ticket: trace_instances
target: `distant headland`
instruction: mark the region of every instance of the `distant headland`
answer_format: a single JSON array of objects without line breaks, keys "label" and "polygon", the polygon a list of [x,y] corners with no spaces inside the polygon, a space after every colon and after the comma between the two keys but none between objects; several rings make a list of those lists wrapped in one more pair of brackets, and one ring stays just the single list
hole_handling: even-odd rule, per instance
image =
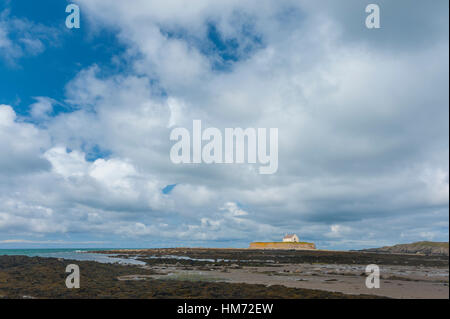
[{"label": "distant headland", "polygon": [[377,253],[382,253],[405,254],[419,254],[431,256],[449,256],[449,242],[438,242],[423,241],[407,244],[400,244],[392,246],[387,246],[379,248],[373,248],[361,250],[363,251]]}]

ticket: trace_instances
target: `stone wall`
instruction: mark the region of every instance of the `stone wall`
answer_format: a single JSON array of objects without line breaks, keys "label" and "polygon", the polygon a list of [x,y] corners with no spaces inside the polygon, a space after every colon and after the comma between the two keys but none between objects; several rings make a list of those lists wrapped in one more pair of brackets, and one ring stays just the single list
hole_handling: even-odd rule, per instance
[{"label": "stone wall", "polygon": [[249,248],[252,249],[275,249],[296,250],[309,250],[316,249],[315,244],[313,243],[299,242],[301,243],[287,242],[252,242]]}]

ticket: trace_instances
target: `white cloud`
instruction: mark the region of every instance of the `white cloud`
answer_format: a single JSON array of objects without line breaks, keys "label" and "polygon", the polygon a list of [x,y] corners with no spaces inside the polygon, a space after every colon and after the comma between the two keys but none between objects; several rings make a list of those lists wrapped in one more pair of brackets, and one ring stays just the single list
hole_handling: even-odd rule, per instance
[{"label": "white cloud", "polygon": [[3,58],[9,64],[14,65],[16,64],[16,60],[25,56],[32,56],[40,54],[44,52],[47,45],[50,45],[56,42],[60,32],[56,30],[56,29],[32,22],[26,19],[21,19],[11,16],[9,10],[0,11],[0,58]]},{"label": "white cloud", "polygon": [[75,242],[71,241],[55,240],[50,240],[40,241],[34,240],[14,239],[10,239],[8,240],[2,240],[1,239],[0,244],[56,244],[60,245],[73,244],[79,245],[90,244],[104,244],[107,242],[99,241],[87,241]]},{"label": "white cloud", "polygon": [[50,115],[50,114],[53,110],[53,106],[54,104],[58,104],[55,100],[45,97],[36,97],[36,102],[30,106],[31,112],[30,112],[33,119],[37,121],[44,121],[48,119]]},{"label": "white cloud", "polygon": [[18,121],[15,113],[11,106],[5,105],[0,105],[0,147],[1,151],[0,162],[0,175],[23,174],[49,169],[49,164],[41,155],[41,149],[47,147],[50,143],[48,135],[31,124],[29,124]]},{"label": "white cloud", "polygon": [[67,152],[66,148],[62,147],[55,147],[45,152],[44,157],[47,158],[52,165],[54,172],[66,178],[73,176],[84,176],[87,172],[87,165],[84,154],[78,151]]},{"label": "white cloud", "polygon": [[233,202],[227,202],[222,209],[222,210],[227,211],[232,215],[230,216],[236,217],[241,216],[245,216],[249,214],[245,211],[239,208],[237,204]]}]

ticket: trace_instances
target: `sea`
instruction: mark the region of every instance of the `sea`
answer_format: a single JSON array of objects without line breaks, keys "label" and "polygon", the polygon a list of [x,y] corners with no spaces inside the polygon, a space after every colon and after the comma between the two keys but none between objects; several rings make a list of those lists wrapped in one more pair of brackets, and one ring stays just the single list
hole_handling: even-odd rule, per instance
[{"label": "sea", "polygon": [[115,263],[124,264],[145,265],[145,263],[141,261],[137,260],[133,258],[121,258],[116,254],[107,254],[95,253],[95,251],[101,251],[114,250],[112,249],[99,248],[97,249],[93,248],[85,249],[71,249],[63,248],[59,249],[55,248],[56,249],[0,249],[0,256],[9,255],[19,255],[33,257],[59,258],[72,260],[87,261],[94,261],[102,263]]}]

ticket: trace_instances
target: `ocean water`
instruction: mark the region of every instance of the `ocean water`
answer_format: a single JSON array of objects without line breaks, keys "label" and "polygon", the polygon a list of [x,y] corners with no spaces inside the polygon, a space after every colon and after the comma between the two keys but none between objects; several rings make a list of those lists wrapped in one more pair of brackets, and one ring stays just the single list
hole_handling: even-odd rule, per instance
[{"label": "ocean water", "polygon": [[96,250],[100,251],[104,251],[109,249],[67,249],[61,248],[63,249],[0,249],[0,256],[5,255],[19,255],[33,257],[60,258],[65,259],[85,261],[94,261],[102,263],[115,263],[126,264],[143,265],[146,263],[130,258],[123,258],[115,257],[118,255],[112,254],[103,254],[95,253]]}]

